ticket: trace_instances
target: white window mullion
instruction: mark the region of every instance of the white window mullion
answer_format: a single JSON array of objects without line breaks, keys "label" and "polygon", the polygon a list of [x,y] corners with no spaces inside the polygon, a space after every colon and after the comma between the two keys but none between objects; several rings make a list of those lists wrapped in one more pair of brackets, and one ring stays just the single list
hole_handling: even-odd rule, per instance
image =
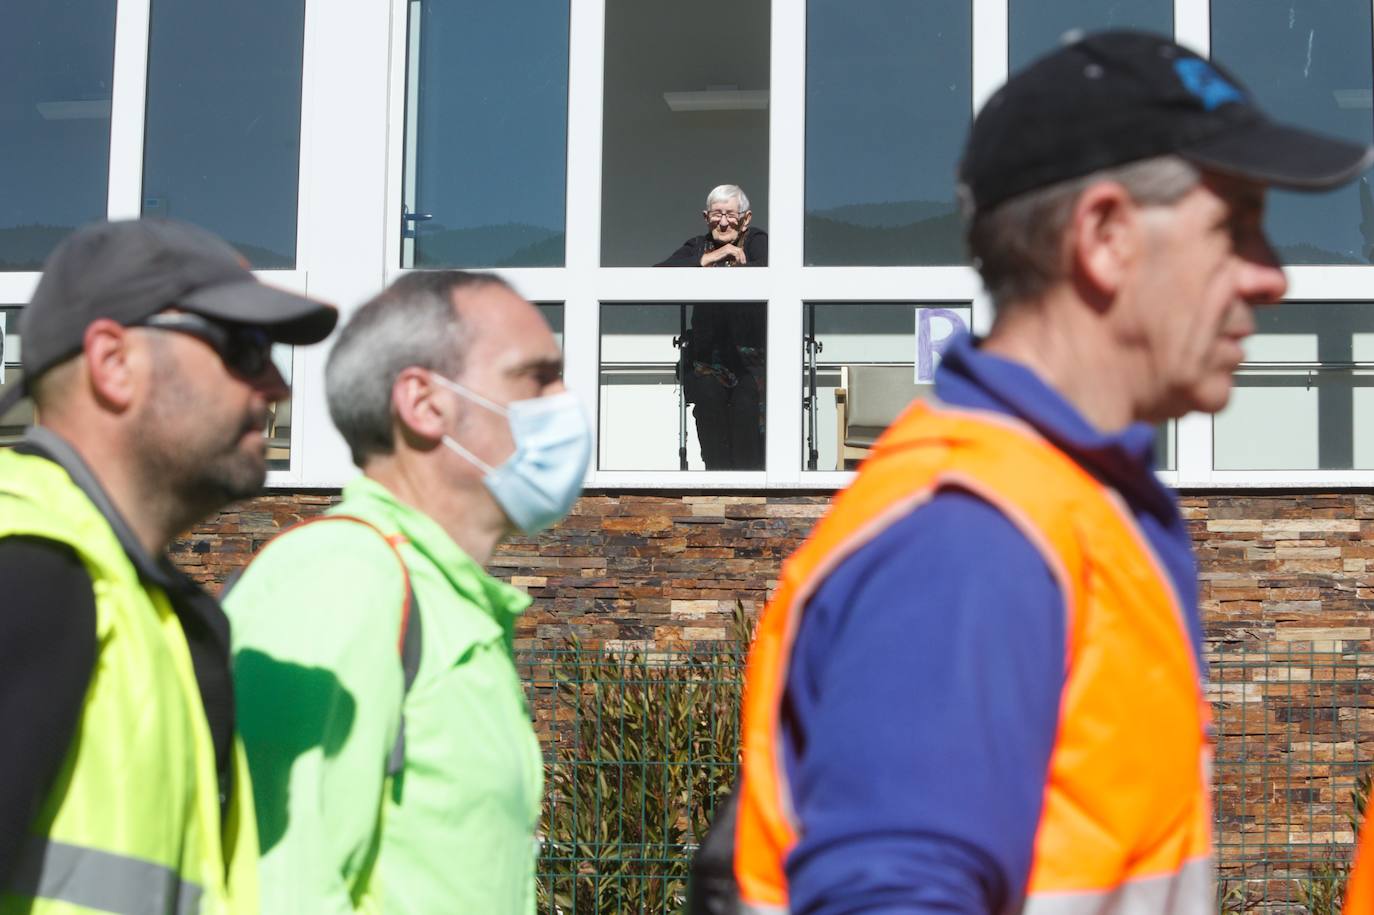
[{"label": "white window mullion", "polygon": [[[27,304],[40,278],[41,274],[37,272],[0,272],[0,305],[20,305]],[[11,334],[17,331],[12,325],[8,330]]]},{"label": "white window mullion", "polygon": [[1213,447],[1213,417],[1209,414],[1193,412],[1177,420],[1176,435],[1176,457],[1177,479],[1180,486],[1208,484],[1212,477]]},{"label": "white window mullion", "polygon": [[973,21],[972,38],[972,100],[974,112],[978,111],[986,101],[1006,80],[1008,73],[1009,49],[1008,0],[971,0]]},{"label": "white window mullion", "polygon": [[111,111],[111,136],[107,212],[110,219],[136,218],[141,212],[142,165],[151,0],[121,0],[117,5]]},{"label": "white window mullion", "polygon": [[602,149],[603,139],[605,0],[578,0],[570,2],[567,117],[565,267],[561,274],[564,308],[564,381],[582,402],[592,433],[592,454],[586,477],[588,485],[594,485],[599,475],[600,346],[601,270]]},{"label": "white window mullion", "polygon": [[1284,302],[1314,301],[1319,302],[1360,301],[1374,301],[1374,267],[1357,265],[1298,265],[1285,267],[1285,273],[1289,282],[1289,289],[1284,298]]},{"label": "white window mullion", "polygon": [[805,185],[806,30],[805,3],[798,3],[792,16],[775,7],[771,22],[769,117],[769,210],[771,224],[763,227],[769,232],[769,267],[776,276],[783,269],[796,269],[802,265]]},{"label": "white window mullion", "polygon": [[[300,201],[310,201],[298,213],[298,270],[304,272],[308,293],[341,307],[341,323],[361,303],[383,287],[389,233],[399,233],[399,209],[389,209],[389,191],[393,174],[399,189],[399,163],[388,155],[394,141],[388,128],[393,80],[404,80],[403,64],[391,62],[392,17],[405,15],[404,0],[389,4],[344,5],[308,1],[305,20]],[[324,386],[324,367],[329,348],[327,344],[296,348],[293,383],[293,476],[303,485],[338,486],[358,473],[329,417]]]},{"label": "white window mullion", "polygon": [[768,484],[792,485],[800,480],[803,466],[803,306],[796,284],[786,284],[787,292],[769,299],[767,322],[766,442],[765,463]]},{"label": "white window mullion", "polygon": [[768,301],[766,358],[765,455],[766,479],[769,485],[797,483],[802,472],[802,294],[805,191],[807,22],[804,3],[797,3],[791,16],[775,7],[771,21],[770,76],[769,171],[770,254],[767,289],[762,297]]},{"label": "white window mullion", "polygon": [[[570,8],[567,139],[566,225],[565,264],[574,271],[595,271],[599,267],[601,256],[602,163],[604,90],[605,0],[574,0]],[[572,324],[578,318],[569,310],[567,323]]]},{"label": "white window mullion", "polygon": [[600,478],[598,472],[600,445],[598,440],[600,388],[600,304],[592,289],[587,288],[574,293],[570,291],[564,300],[564,328],[563,332],[564,378],[566,386],[578,396],[583,405],[592,433],[592,454],[586,478],[590,486]]},{"label": "white window mullion", "polygon": [[1174,0],[1175,36],[1176,41],[1205,57],[1210,56],[1210,0]]},{"label": "white window mullion", "polygon": [[[416,130],[418,66],[419,62],[419,18],[422,14],[422,4],[411,0],[393,0],[389,51],[391,59],[390,78],[388,85],[387,173],[384,224],[384,261],[387,283],[399,276],[400,265],[413,259],[414,240],[403,238],[403,208],[415,210],[415,170],[417,150]],[[312,3],[307,3],[307,42],[310,36],[309,19]]]}]

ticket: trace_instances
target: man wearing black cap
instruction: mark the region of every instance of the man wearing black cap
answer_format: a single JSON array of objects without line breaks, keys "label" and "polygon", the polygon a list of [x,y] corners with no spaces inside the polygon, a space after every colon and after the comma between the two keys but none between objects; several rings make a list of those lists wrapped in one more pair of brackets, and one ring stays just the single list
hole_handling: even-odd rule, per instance
[{"label": "man wearing black cap", "polygon": [[173,567],[164,552],[174,537],[227,503],[256,493],[266,476],[264,429],[269,405],[289,393],[271,358],[271,343],[309,344],[325,339],[337,321],[334,308],[260,284],[229,245],[201,229],[173,222],[144,220],[91,225],[75,232],[55,250],[21,322],[23,389],[6,393],[0,414],[24,394],[33,397],[40,421],[17,447],[0,453],[0,727],[10,751],[0,765],[0,909],[17,901],[25,911],[257,912],[257,842],[244,758],[235,731],[227,622],[217,603]]},{"label": "man wearing black cap", "polygon": [[744,769],[733,865],[743,902],[754,912],[1195,913],[1212,912],[1208,709],[1203,693],[1194,559],[1174,498],[1152,473],[1152,426],[1191,411],[1223,408],[1258,306],[1280,300],[1287,284],[1261,227],[1265,187],[1324,189],[1352,179],[1371,164],[1371,150],[1272,123],[1225,71],[1161,37],[1113,31],[1068,44],[1014,76],[977,115],[959,173],[971,254],[997,309],[987,340],[961,339],[947,349],[936,377],[937,404],[916,404],[890,428],[854,482],[786,567],[752,650],[744,722]]}]

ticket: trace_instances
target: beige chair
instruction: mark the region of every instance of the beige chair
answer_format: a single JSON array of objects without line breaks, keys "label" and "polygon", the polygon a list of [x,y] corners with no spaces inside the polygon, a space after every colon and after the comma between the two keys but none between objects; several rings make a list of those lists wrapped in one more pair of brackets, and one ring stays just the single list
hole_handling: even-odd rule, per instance
[{"label": "beige chair", "polygon": [[933,384],[915,382],[913,365],[850,365],[841,367],[841,386],[835,390],[837,409],[837,470],[851,469],[869,453],[874,442],[914,399],[930,399],[933,395]]},{"label": "beige chair", "polygon": [[269,461],[288,461],[290,457],[291,407],[290,398],[271,405],[269,409],[269,420],[267,434],[267,457]]},{"label": "beige chair", "polygon": [[[0,417],[0,446],[11,445],[19,441],[27,428],[34,420],[34,408],[31,400],[25,398]],[[10,390],[10,386],[18,383],[21,375],[21,368],[17,365],[3,367],[5,385],[0,387],[0,395]]]}]

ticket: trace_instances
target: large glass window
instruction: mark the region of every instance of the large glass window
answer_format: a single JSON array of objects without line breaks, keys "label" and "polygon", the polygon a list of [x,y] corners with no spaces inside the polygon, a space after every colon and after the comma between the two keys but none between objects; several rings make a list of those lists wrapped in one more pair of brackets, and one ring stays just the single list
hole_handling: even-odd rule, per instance
[{"label": "large glass window", "polygon": [[768,228],[769,82],[769,0],[750,0],[716,8],[695,3],[651,3],[640,0],[606,0],[606,15],[601,236],[603,266],[649,266],[665,260],[689,238],[707,232],[702,215],[708,193],[721,184],[741,186],[751,202],[754,230]]},{"label": "large glass window", "polygon": [[[1236,74],[1251,90],[1261,105],[1274,117],[1361,143],[1374,140],[1374,112],[1371,107],[1374,72],[1371,62],[1371,5],[1365,0],[1212,0],[1211,47],[1216,61]],[[1331,192],[1313,195],[1279,191],[1270,195],[1266,225],[1281,259],[1292,264],[1369,263],[1374,255],[1374,204],[1367,175],[1356,183]]]},{"label": "large glass window", "polygon": [[841,0],[807,0],[805,236],[804,258],[807,265],[874,265],[957,264],[965,262],[955,190],[956,165],[971,117],[971,10],[969,0],[932,0],[915,7],[907,0],[875,0],[859,4]]},{"label": "large glass window", "polygon": [[813,470],[852,470],[869,452],[878,435],[914,400],[932,396],[934,373],[945,345],[957,334],[971,327],[970,303],[905,303],[831,303],[806,305],[803,344],[805,356],[803,384],[803,467]]},{"label": "large glass window", "polygon": [[1325,470],[1374,469],[1374,306],[1366,303],[1298,303],[1258,312],[1258,333],[1245,342],[1246,361],[1238,375],[1231,403],[1214,421],[1214,465],[1217,470]]},{"label": "large glass window", "polygon": [[601,309],[601,353],[599,431],[601,470],[764,470],[766,363],[766,303],[711,302],[638,305],[606,304]]},{"label": "large glass window", "polygon": [[116,0],[36,0],[0,4],[0,54],[4,75],[0,80],[0,270],[36,271],[59,240],[78,225],[104,217],[107,212],[115,14]]},{"label": "large glass window", "polygon": [[410,0],[409,11],[404,197],[403,213],[396,215],[402,230],[402,267],[503,267],[558,266],[564,264],[569,0],[530,0],[516,4],[455,0]]},{"label": "large glass window", "polygon": [[224,237],[256,268],[292,268],[296,254],[304,12],[304,0],[154,0],[151,7],[142,203],[143,214],[174,217],[201,225]]},{"label": "large glass window", "polygon": [[1173,0],[1009,0],[1009,63],[1012,71],[1019,70],[1034,59],[1056,48],[1065,34],[1074,31],[1092,31],[1121,28],[1133,28],[1169,35],[1173,33]]}]

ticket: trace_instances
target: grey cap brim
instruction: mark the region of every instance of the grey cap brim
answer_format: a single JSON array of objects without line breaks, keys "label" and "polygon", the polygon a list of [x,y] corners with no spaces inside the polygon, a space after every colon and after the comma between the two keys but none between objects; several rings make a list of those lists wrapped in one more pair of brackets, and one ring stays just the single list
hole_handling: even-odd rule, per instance
[{"label": "grey cap brim", "polygon": [[338,312],[334,307],[260,282],[254,278],[238,282],[223,283],[201,288],[178,299],[177,306],[206,317],[261,327],[276,342],[298,345],[317,343],[327,338],[337,324]]},{"label": "grey cap brim", "polygon": [[1374,146],[1363,145],[1264,120],[1259,120],[1249,126],[1232,130],[1179,150],[1180,156],[1204,168],[1282,188],[1301,191],[1328,190],[1347,183],[1374,165]]}]

